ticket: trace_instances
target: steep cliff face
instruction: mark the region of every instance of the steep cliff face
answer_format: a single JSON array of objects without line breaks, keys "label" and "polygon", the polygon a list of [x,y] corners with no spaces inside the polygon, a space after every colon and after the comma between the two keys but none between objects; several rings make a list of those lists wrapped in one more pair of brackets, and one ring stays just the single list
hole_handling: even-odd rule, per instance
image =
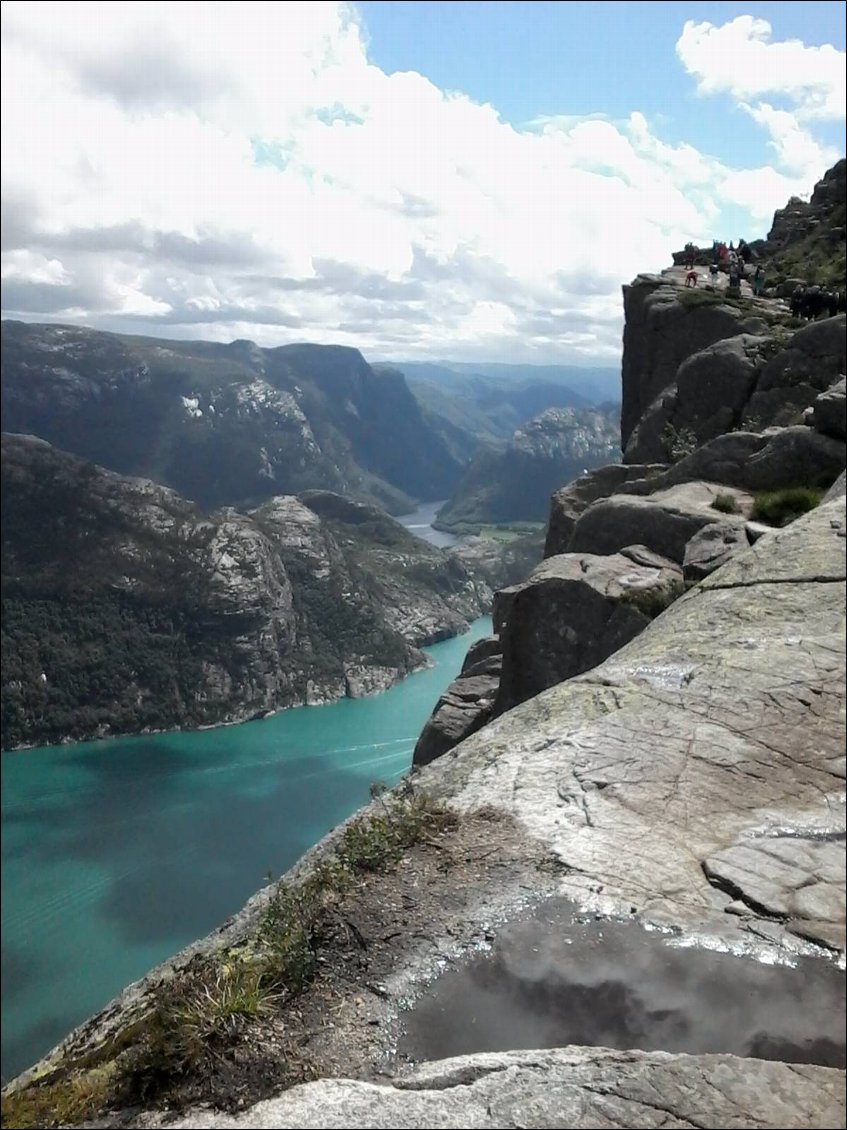
[{"label": "steep cliff face", "polygon": [[780,301],[727,301],[721,292],[685,290],[670,277],[640,276],[623,292],[626,317],[622,371],[623,399],[621,433],[625,463],[647,463],[679,458],[683,452],[675,448],[683,438],[689,450],[738,427],[756,430],[796,423],[804,410],[845,371],[844,314],[802,327]]},{"label": "steep cliff face", "polygon": [[486,607],[492,592],[485,582],[475,580],[458,558],[419,541],[377,509],[354,504],[328,493],[274,497],[250,515],[228,507],[206,515],[173,491],[146,480],[119,476],[28,436],[2,436],[3,542],[3,747],[133,731],[224,722],[299,703],[311,703],[383,689],[426,660],[417,647],[459,631]]},{"label": "steep cliff face", "polygon": [[375,503],[396,513],[411,509],[412,498],[445,498],[459,477],[460,466],[425,420],[401,373],[373,370],[355,349],[301,344],[265,350],[243,340],[226,345],[125,336],[72,327],[4,322],[2,338],[2,410],[5,431],[39,435],[58,447],[122,473],[147,476],[206,506],[260,502],[268,497],[322,487]]}]

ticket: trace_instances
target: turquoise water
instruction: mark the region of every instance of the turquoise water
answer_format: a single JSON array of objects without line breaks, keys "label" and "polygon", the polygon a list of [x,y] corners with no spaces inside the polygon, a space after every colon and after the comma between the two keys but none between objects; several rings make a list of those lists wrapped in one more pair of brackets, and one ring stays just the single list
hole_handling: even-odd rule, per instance
[{"label": "turquoise water", "polygon": [[204,731],[141,736],[2,754],[2,1073],[4,1081],[23,1070],[132,981],[230,916],[264,883],[269,873],[278,876],[318,839],[367,800],[372,782],[394,783],[409,768],[414,743],[438,696],[458,671],[470,641],[490,633],[491,619],[481,618],[465,636],[425,649],[437,664],[376,697],[289,710],[264,720]]}]

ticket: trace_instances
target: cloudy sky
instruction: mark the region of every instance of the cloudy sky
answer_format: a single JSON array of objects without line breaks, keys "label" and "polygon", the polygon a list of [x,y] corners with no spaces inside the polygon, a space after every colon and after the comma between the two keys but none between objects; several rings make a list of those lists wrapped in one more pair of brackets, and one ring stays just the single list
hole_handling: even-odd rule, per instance
[{"label": "cloudy sky", "polygon": [[766,235],[774,211],[793,194],[805,195],[845,148],[845,6],[842,2],[716,3],[302,2],[4,2],[2,6],[2,301],[4,317],[67,322],[158,336],[215,339],[249,338],[265,345],[310,341],[356,345],[370,359],[441,359],[613,364],[621,351],[621,285],[641,270],[658,270],[684,242]]}]

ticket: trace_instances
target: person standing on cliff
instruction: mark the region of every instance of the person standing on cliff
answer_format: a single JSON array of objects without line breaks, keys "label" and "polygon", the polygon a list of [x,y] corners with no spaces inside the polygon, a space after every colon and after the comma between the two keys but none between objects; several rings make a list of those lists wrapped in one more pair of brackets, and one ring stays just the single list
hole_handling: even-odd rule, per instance
[{"label": "person standing on cliff", "polygon": [[754,295],[761,296],[764,290],[765,268],[760,264],[756,266],[753,278],[752,287]]}]

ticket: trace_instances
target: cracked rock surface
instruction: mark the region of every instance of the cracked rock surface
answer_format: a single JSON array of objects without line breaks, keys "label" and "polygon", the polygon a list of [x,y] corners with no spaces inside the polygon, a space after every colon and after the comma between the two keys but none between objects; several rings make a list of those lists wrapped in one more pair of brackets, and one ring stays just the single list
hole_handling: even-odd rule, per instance
[{"label": "cracked rock surface", "polygon": [[549,1127],[594,1128],[617,1127],[742,1127],[819,1128],[844,1125],[843,1074],[833,1069],[741,1059],[729,1056],[670,1056],[663,1053],[613,1052],[602,1049],[570,1048],[544,1052],[519,1052],[462,1057],[426,1066],[391,1087],[347,1080],[327,1080],[301,1086],[235,1117],[202,1112],[172,1124],[184,1130],[238,1128],[346,1128],[351,1126],[404,1128]]}]

